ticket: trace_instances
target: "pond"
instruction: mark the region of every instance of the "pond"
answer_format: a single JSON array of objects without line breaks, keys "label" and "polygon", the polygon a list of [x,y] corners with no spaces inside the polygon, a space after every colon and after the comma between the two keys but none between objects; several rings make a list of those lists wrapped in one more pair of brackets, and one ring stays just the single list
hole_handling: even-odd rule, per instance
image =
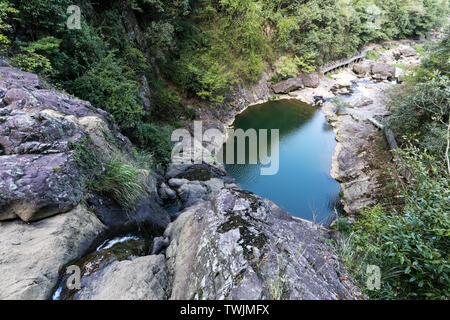
[{"label": "pond", "polygon": [[[252,129],[279,129],[279,171],[273,175],[261,175],[261,167],[270,167],[270,165],[262,165],[258,159],[258,164],[249,164],[249,138],[245,146],[246,158],[246,164],[225,164],[227,172],[236,179],[239,186],[260,196],[271,200],[294,216],[324,224],[328,224],[336,212],[339,201],[340,184],[330,177],[331,162],[336,143],[334,134],[320,109],[308,105],[296,100],[278,100],[250,107],[237,117],[232,128],[245,130]],[[267,139],[269,143],[268,150],[271,150],[270,142],[271,138],[270,133]],[[237,156],[237,142],[235,148],[235,159]],[[224,151],[226,155],[226,147]]]}]

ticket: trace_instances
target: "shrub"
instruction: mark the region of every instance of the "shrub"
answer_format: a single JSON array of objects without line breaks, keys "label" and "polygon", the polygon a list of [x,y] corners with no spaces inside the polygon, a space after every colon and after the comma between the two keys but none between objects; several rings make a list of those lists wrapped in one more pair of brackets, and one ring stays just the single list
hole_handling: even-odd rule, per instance
[{"label": "shrub", "polygon": [[114,53],[110,53],[107,57],[97,64],[89,71],[81,77],[76,79],[70,86],[72,92],[79,97],[90,102],[94,105],[109,112],[122,131],[126,134],[133,136],[133,132],[136,128],[138,123],[143,119],[144,112],[139,90],[140,86],[139,83],[126,77],[120,60],[115,57]]},{"label": "shrub", "polygon": [[125,208],[133,208],[139,200],[146,195],[147,191],[145,176],[142,171],[131,164],[126,162],[122,159],[117,157],[112,159],[105,165],[105,171],[95,180],[90,185],[90,190],[112,198],[120,205]]},{"label": "shrub", "polygon": [[432,156],[414,147],[399,152],[404,161],[398,164],[399,168],[407,168],[412,173],[413,179],[407,186],[398,181],[397,183],[406,204],[401,212],[392,211],[389,215],[380,205],[363,210],[361,219],[353,225],[353,232],[350,237],[335,244],[338,253],[358,280],[363,289],[365,278],[364,271],[367,264],[378,265],[382,272],[381,291],[367,292],[372,298],[393,299],[447,299],[450,295],[450,255],[448,249],[450,245],[450,207],[449,180],[445,171]]},{"label": "shrub", "polygon": [[7,50],[11,42],[7,35],[11,28],[12,27],[10,23],[11,18],[16,16],[18,12],[8,0],[0,0],[0,54],[5,53]]}]

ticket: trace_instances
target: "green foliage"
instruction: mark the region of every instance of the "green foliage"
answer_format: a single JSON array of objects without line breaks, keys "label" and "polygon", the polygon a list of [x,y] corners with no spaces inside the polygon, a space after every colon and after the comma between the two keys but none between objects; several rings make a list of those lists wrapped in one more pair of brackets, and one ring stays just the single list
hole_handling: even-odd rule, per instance
[{"label": "green foliage", "polygon": [[147,192],[145,180],[145,176],[142,171],[131,164],[119,158],[113,158],[105,165],[105,170],[96,180],[92,181],[89,187],[91,191],[97,192],[113,199],[121,206],[127,208],[133,208],[140,199],[145,196]]},{"label": "green foliage", "polygon": [[285,79],[297,76],[299,72],[298,66],[294,58],[289,56],[282,56],[280,58],[276,64],[276,68],[277,72],[281,77],[281,79]]},{"label": "green foliage", "polygon": [[16,16],[18,12],[18,10],[14,8],[10,1],[6,0],[0,0],[0,54],[5,53],[7,50],[11,42],[7,35],[11,28],[12,27],[11,22],[12,18]]},{"label": "green foliage", "polygon": [[375,50],[370,50],[372,51],[368,51],[365,58],[371,60],[377,61],[379,58],[379,53]]},{"label": "green foliage", "polygon": [[53,73],[53,69],[49,60],[45,57],[34,52],[24,54],[18,54],[10,59],[12,65],[16,66],[26,71],[30,72],[39,73],[45,75]]},{"label": "green foliage", "polygon": [[346,235],[349,235],[351,232],[352,228],[348,221],[344,218],[340,217],[338,218],[337,218],[334,224],[334,228],[338,231]]},{"label": "green foliage", "polygon": [[69,149],[73,151],[72,156],[73,158],[81,169],[85,170],[85,174],[88,178],[88,180],[96,176],[100,173],[102,169],[102,165],[100,161],[96,155],[93,150],[92,144],[90,136],[86,136],[88,137],[82,138],[75,142],[69,140],[68,145]]},{"label": "green foliage", "polygon": [[169,161],[171,156],[171,152],[173,145],[171,138],[172,133],[174,129],[172,126],[166,125],[161,125],[146,123],[141,122],[137,127],[136,142],[140,147],[152,153],[156,162],[160,163],[164,163]]},{"label": "green foliage", "polygon": [[132,131],[136,129],[137,125],[142,119],[144,113],[139,90],[139,83],[126,77],[124,67],[119,60],[115,57],[114,53],[110,53],[106,58],[101,61],[85,74],[74,81],[71,85],[71,91],[80,98],[90,101],[94,105],[107,111],[110,113],[123,132],[133,135]]},{"label": "green foliage", "polygon": [[41,74],[42,75],[50,75],[55,72],[50,59],[57,57],[61,40],[50,36],[41,38],[37,41],[29,42],[17,42],[18,45],[23,53],[17,54],[11,58],[11,63],[16,66],[27,71]]},{"label": "green foliage", "polygon": [[404,137],[402,141],[407,141],[413,136],[415,137],[414,141],[424,149],[428,149],[439,159],[444,162],[446,155],[447,127],[449,119],[450,109],[450,82],[449,78],[436,72],[428,81],[403,85],[403,92],[393,97],[392,104],[394,107],[394,111],[389,121],[389,125],[399,137]]}]

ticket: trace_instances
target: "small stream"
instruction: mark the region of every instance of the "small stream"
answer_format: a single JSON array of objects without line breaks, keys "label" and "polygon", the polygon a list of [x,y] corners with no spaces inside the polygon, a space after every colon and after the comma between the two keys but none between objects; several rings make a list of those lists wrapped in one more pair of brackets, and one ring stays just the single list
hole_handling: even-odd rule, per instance
[{"label": "small stream", "polygon": [[[246,130],[252,128],[257,129],[279,129],[279,170],[277,174],[264,176],[260,174],[261,165],[240,164],[226,165],[226,170],[237,182],[241,188],[251,191],[260,196],[271,200],[294,216],[327,225],[331,222],[340,204],[339,200],[340,184],[330,176],[332,158],[336,144],[335,136],[323,113],[319,109],[296,100],[278,100],[251,107],[236,117],[233,128]],[[249,146],[246,142],[246,155],[248,160]]]},{"label": "small stream", "polygon": [[[126,260],[132,257],[145,256],[149,254],[153,238],[147,234],[139,233],[129,233],[104,240],[103,242],[92,249],[91,253],[78,260],[70,262],[65,266],[74,265],[80,266],[82,282],[94,273],[104,268],[112,262]],[[52,296],[52,300],[72,300],[76,294],[76,291],[72,291],[68,289],[66,283],[68,279],[69,275],[61,274],[59,281],[59,284]]]}]

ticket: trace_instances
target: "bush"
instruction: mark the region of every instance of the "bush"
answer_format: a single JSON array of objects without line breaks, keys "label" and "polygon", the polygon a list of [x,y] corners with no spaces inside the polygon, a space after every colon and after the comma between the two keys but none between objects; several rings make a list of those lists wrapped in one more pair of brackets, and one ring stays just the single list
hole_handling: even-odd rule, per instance
[{"label": "bush", "polygon": [[107,57],[97,64],[89,71],[81,77],[76,79],[70,86],[72,92],[82,99],[89,101],[95,106],[105,110],[109,112],[122,131],[132,137],[136,128],[138,123],[142,121],[144,114],[142,103],[139,90],[140,86],[139,83],[126,77],[120,60],[115,57],[114,53],[110,53]]},{"label": "bush", "polygon": [[398,164],[401,169],[407,168],[412,174],[413,180],[406,186],[399,182],[397,187],[402,190],[405,205],[402,211],[389,214],[380,205],[364,210],[358,222],[353,225],[353,232],[349,238],[335,243],[338,252],[351,271],[360,282],[361,288],[365,287],[365,277],[364,270],[368,264],[379,266],[382,272],[381,291],[367,292],[372,298],[393,299],[447,299],[450,295],[450,254],[448,250],[450,243],[450,207],[449,180],[446,173],[433,157],[414,147],[411,147],[399,153],[405,162]]},{"label": "bush", "polygon": [[172,133],[174,129],[172,126],[166,125],[160,125],[140,122],[137,127],[136,138],[136,142],[142,149],[150,151],[153,155],[156,162],[160,163],[164,163],[170,160],[171,156],[171,152],[173,145],[171,138]]},{"label": "bush", "polygon": [[105,171],[95,180],[89,186],[90,190],[112,198],[120,205],[125,208],[133,208],[139,200],[145,196],[147,192],[147,188],[145,180],[145,176],[141,170],[119,158],[112,158],[106,165]]},{"label": "bush", "polygon": [[5,0],[0,0],[0,54],[5,53],[9,47],[11,42],[7,35],[12,27],[11,23],[12,17],[16,16],[18,12],[9,1]]}]

